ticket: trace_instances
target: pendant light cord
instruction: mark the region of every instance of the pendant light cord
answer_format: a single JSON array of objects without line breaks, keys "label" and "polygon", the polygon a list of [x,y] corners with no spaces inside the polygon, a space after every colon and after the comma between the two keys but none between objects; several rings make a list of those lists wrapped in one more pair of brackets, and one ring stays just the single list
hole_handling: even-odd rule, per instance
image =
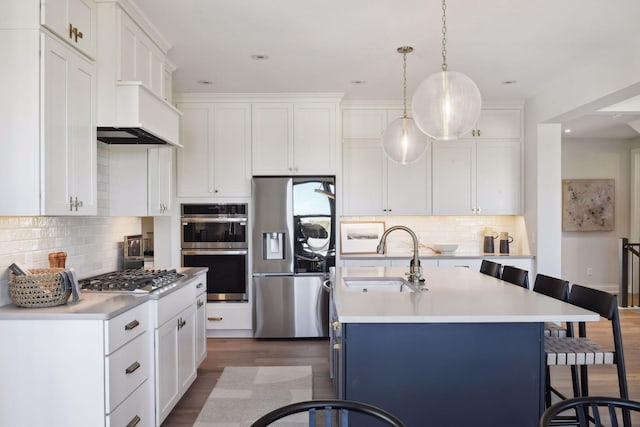
[{"label": "pendant light cord", "polygon": [[446,0],[442,0],[442,71],[447,71],[447,66],[446,57],[447,53],[446,46],[447,41],[446,38]]},{"label": "pendant light cord", "polygon": [[406,59],[407,54],[405,50],[405,52],[403,52],[403,107],[404,105],[403,114],[403,118],[407,118],[407,103],[406,101],[407,97],[406,93],[407,91],[406,64],[407,64]]}]

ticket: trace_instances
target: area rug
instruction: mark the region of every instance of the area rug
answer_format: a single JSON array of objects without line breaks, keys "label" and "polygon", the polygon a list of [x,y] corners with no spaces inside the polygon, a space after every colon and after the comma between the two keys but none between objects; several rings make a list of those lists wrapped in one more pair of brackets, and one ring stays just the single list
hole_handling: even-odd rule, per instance
[{"label": "area rug", "polygon": [[[199,414],[194,427],[248,427],[256,420],[272,410],[294,402],[312,400],[312,366],[265,366],[263,367],[226,367]],[[286,426],[304,425],[305,415],[287,418]]]}]

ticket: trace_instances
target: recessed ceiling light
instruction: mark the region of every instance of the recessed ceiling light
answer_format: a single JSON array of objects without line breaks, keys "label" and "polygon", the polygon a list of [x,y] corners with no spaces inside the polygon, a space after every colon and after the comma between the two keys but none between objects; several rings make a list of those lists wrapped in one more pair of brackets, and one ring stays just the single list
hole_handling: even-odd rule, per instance
[{"label": "recessed ceiling light", "polygon": [[360,85],[365,83],[365,81],[363,80],[352,80],[351,83],[355,85]]},{"label": "recessed ceiling light", "polygon": [[213,85],[213,82],[209,80],[198,80],[197,83],[201,85]]},{"label": "recessed ceiling light", "polygon": [[569,128],[568,128],[564,130],[564,133],[571,133],[572,130]]},{"label": "recessed ceiling light", "polygon": [[268,55],[260,54],[255,54],[251,55],[252,60],[261,61],[269,59],[269,57]]},{"label": "recessed ceiling light", "polygon": [[516,84],[517,82],[517,80],[505,80],[500,83],[504,85],[509,85]]}]

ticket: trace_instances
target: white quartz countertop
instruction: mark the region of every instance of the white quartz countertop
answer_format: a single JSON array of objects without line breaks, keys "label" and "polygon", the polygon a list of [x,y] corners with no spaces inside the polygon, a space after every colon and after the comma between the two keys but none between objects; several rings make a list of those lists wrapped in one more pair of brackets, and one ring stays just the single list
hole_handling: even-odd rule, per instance
[{"label": "white quartz countertop", "polygon": [[67,304],[52,307],[40,308],[31,308],[19,307],[12,304],[0,306],[0,320],[41,320],[45,319],[56,320],[71,320],[75,319],[94,320],[108,320],[130,309],[151,299],[158,299],[176,291],[190,282],[193,277],[207,272],[209,268],[195,267],[176,269],[185,276],[173,284],[162,288],[158,291],[151,293],[109,293],[81,291],[79,300],[73,303],[70,298]]},{"label": "white quartz countertop", "polygon": [[67,304],[52,307],[40,308],[30,308],[20,307],[10,304],[0,307],[0,320],[68,320],[72,319],[93,320],[108,320],[132,308],[149,300],[150,298],[149,294],[92,293],[88,292],[83,292],[80,296],[79,300],[75,302],[71,302],[71,298]]},{"label": "white quartz countertop", "polygon": [[456,267],[423,267],[426,290],[415,292],[400,292],[364,291],[347,288],[343,279],[351,277],[404,277],[408,269],[401,267],[336,267],[336,276],[333,282],[333,292],[338,320],[343,323],[493,323],[563,321],[598,321],[600,315],[466,268]]}]

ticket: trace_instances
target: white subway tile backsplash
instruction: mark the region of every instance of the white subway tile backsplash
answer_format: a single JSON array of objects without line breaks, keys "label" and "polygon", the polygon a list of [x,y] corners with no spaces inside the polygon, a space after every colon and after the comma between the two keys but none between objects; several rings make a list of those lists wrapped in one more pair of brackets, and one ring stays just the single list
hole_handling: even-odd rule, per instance
[{"label": "white subway tile backsplash", "polygon": [[[385,229],[395,225],[404,225],[413,230],[419,238],[420,243],[427,245],[435,243],[458,243],[457,253],[479,254],[482,250],[483,238],[483,231],[485,227],[492,227],[495,232],[506,231],[514,237],[514,242],[510,246],[510,253],[529,254],[529,247],[526,234],[521,231],[525,230],[523,217],[517,216],[387,216],[383,217],[342,217],[341,221],[381,221],[385,222]],[[412,241],[407,233],[399,231],[389,234],[387,241],[387,253],[406,251],[412,249]]]},{"label": "white subway tile backsplash", "polygon": [[115,270],[122,267],[122,242],[125,235],[141,233],[141,219],[136,217],[0,217],[0,305],[9,304],[8,290],[9,274],[7,268],[11,263],[16,262],[27,268],[45,268],[49,266],[48,253],[62,251],[67,252],[66,266],[75,268],[80,278]]}]

